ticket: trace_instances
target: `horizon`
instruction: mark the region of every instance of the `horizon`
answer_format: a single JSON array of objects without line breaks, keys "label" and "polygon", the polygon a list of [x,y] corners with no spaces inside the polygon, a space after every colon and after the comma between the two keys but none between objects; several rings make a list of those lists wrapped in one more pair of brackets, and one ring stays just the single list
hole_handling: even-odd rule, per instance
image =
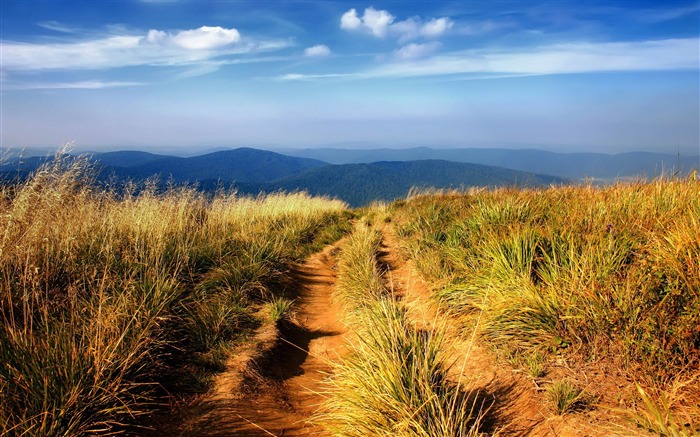
[{"label": "horizon", "polygon": [[[684,158],[697,159],[700,169],[700,151],[685,153],[679,150],[666,152],[657,151],[634,150],[619,152],[615,152],[576,150],[549,150],[544,148],[528,147],[437,147],[424,146],[404,147],[342,147],[331,144],[317,147],[300,147],[272,148],[246,146],[224,147],[208,147],[196,148],[168,146],[150,148],[146,147],[123,148],[110,146],[100,149],[67,145],[52,147],[0,148],[0,164],[6,159],[37,157],[43,157],[50,158],[63,153],[74,156],[123,152],[142,152],[155,155],[187,158],[243,149],[271,152],[296,158],[297,153],[318,151],[341,152],[368,152],[426,150],[438,152],[471,150],[476,151],[516,151],[546,153],[565,155],[583,155],[588,154],[613,156],[635,154],[655,154],[670,157],[680,156]],[[452,160],[438,157],[433,159],[450,161]]]},{"label": "horizon", "polygon": [[533,149],[564,153],[590,152],[616,154],[637,151],[694,156],[700,154],[700,1],[585,2],[468,2],[282,2],[223,1],[211,2],[137,0],[121,2],[53,1],[3,1],[0,5],[0,149],[55,148],[72,141],[80,150],[181,150],[193,155],[208,149],[248,147],[277,151],[348,144],[348,148],[484,148]]}]

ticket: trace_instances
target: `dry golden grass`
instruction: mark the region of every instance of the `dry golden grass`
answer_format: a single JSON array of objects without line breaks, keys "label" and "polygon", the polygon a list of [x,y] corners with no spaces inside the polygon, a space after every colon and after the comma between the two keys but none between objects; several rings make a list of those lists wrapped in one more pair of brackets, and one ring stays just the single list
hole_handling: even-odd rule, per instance
[{"label": "dry golden grass", "polygon": [[[697,427],[699,417],[700,327],[700,182],[694,178],[625,183],[608,186],[571,186],[537,190],[501,189],[419,195],[395,205],[394,221],[401,221],[397,228],[411,257],[435,288],[436,295],[469,325],[470,314],[480,313],[480,337],[510,355],[539,353],[576,357],[620,369],[626,376],[651,389],[652,402],[638,402],[642,411],[650,405],[663,405],[663,409],[681,414],[690,428]],[[671,386],[683,387],[672,396],[665,396]]]},{"label": "dry golden grass", "polygon": [[154,187],[128,187],[120,193],[98,190],[91,182],[88,162],[60,157],[22,184],[3,187],[0,197],[0,434],[35,435],[69,435],[118,432],[126,426],[137,426],[139,417],[152,410],[162,384],[173,385],[168,378],[183,369],[179,376],[201,372],[197,368],[215,368],[221,365],[221,354],[215,352],[256,324],[252,308],[283,295],[288,263],[340,236],[346,223],[344,202],[300,194],[279,194],[251,199],[223,193],[210,200],[192,189],[172,189],[159,194]]}]

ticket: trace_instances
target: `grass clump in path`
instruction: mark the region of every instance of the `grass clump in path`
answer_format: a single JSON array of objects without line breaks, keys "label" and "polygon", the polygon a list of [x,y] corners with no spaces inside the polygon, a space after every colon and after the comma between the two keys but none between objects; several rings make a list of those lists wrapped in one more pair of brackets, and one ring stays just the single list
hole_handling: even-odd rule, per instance
[{"label": "grass clump in path", "polygon": [[348,356],[335,367],[334,375],[330,382],[329,399],[325,406],[326,412],[321,419],[335,436],[435,436],[439,435],[462,436],[478,435],[478,425],[480,416],[475,399],[456,383],[448,379],[449,368],[443,357],[444,337],[440,328],[428,331],[418,329],[408,320],[405,308],[388,294],[377,267],[376,253],[379,243],[379,234],[366,228],[357,229],[344,248],[339,261],[339,295],[346,307],[355,309],[351,322],[357,333],[357,340]]}]

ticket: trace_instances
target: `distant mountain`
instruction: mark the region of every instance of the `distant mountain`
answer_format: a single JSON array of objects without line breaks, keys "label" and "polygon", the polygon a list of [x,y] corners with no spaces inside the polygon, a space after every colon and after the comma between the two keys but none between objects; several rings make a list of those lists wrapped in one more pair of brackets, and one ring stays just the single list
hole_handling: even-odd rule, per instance
[{"label": "distant mountain", "polygon": [[[606,179],[641,176],[648,177],[659,176],[663,170],[667,174],[676,170],[679,160],[677,155],[642,152],[635,152],[612,155],[599,153],[558,153],[529,149],[483,149],[475,148],[453,149],[435,149],[422,147],[406,149],[384,149],[360,150],[325,148],[319,149],[304,149],[284,150],[285,154],[322,160],[333,164],[366,163],[381,161],[405,161],[435,159],[495,166],[540,174],[547,174],[577,180],[589,177]],[[698,166],[698,156],[680,156],[680,168],[685,174]]]},{"label": "distant mountain", "polygon": [[86,154],[92,157],[94,161],[98,162],[106,166],[113,167],[122,167],[131,168],[150,164],[168,158],[171,156],[155,154],[139,151],[117,151],[113,152],[99,153]]},{"label": "distant mountain", "polygon": [[313,195],[324,195],[340,198],[355,207],[363,205],[375,200],[392,200],[406,196],[411,188],[461,188],[473,186],[502,186],[506,185],[529,186],[538,186],[569,182],[561,178],[534,174],[496,167],[436,160],[423,160],[404,162],[378,162],[370,164],[358,164],[330,165],[314,169],[292,177],[264,184],[236,184],[239,192],[253,194],[263,192],[304,190]]},{"label": "distant mountain", "polygon": [[[122,160],[120,165],[109,166],[117,176],[136,178],[146,178],[155,174],[160,175],[162,179],[171,179],[177,183],[192,182],[210,179],[219,180],[225,182],[265,182],[295,175],[310,169],[327,165],[327,163],[312,159],[287,156],[272,152],[248,148],[240,148],[186,158],[167,156],[154,157],[159,155],[147,156],[141,153],[134,158],[144,161],[136,165],[126,165]],[[107,161],[103,161],[103,155],[96,155],[95,160],[106,163],[115,158],[114,154],[109,154]]]},{"label": "distant mountain", "polygon": [[[311,169],[327,165],[327,163],[311,159],[287,156],[272,152],[247,148],[240,148],[187,158],[153,154],[135,151],[109,152],[90,156],[99,170],[101,179],[115,176],[119,179],[128,179],[141,180],[157,175],[164,181],[171,180],[178,184],[195,182],[205,180],[217,180],[223,182],[267,182],[292,176]],[[6,179],[23,176],[51,158],[31,158],[10,160],[0,165],[0,171]]]}]

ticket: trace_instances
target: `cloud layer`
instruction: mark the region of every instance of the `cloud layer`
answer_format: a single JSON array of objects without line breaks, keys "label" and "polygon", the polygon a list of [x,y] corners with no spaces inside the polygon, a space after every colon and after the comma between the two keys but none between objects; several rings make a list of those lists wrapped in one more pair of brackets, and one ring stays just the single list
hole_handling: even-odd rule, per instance
[{"label": "cloud layer", "polygon": [[361,71],[342,73],[327,73],[315,75],[289,74],[280,78],[286,80],[305,80],[335,78],[354,79],[459,75],[482,75],[477,78],[509,77],[515,75],[541,75],[630,71],[697,70],[700,63],[700,40],[696,38],[608,43],[575,43],[550,45],[519,50],[479,50],[451,52],[446,54],[427,56],[438,47],[430,44],[409,44],[396,51],[393,61]]},{"label": "cloud layer", "polygon": [[256,41],[243,39],[237,29],[233,28],[203,26],[195,29],[172,32],[153,29],[144,34],[122,34],[71,42],[30,43],[24,42],[2,41],[3,69],[11,71],[25,71],[71,69],[102,69],[135,66],[165,66],[192,65],[226,55],[242,54],[283,48],[290,44],[285,41]]}]

